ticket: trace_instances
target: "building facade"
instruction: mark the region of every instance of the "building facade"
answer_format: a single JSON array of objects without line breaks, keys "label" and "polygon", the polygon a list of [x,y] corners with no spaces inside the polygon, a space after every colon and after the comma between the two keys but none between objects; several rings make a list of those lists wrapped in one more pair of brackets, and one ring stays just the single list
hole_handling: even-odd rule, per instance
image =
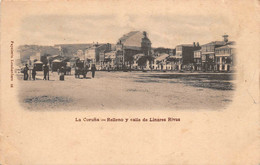
[{"label": "building facade", "polygon": [[176,48],[176,56],[175,56],[177,60],[176,63],[178,65],[178,69],[181,70],[186,65],[193,64],[194,62],[194,51],[198,50],[202,49],[201,48],[197,42],[197,46],[194,42],[193,44],[187,44],[177,45]]},{"label": "building facade", "polygon": [[235,51],[234,44],[232,43],[229,44],[215,49],[216,63],[216,70],[219,71],[224,71],[228,72],[234,70],[235,62]]},{"label": "building facade", "polygon": [[201,54],[201,50],[197,50],[195,51],[194,52],[194,70],[199,71],[203,70],[202,69],[202,65]]},{"label": "building facade", "polygon": [[131,67],[134,61],[134,55],[139,54],[143,54],[146,56],[151,56],[151,44],[152,44],[145,31],[143,32],[137,31],[133,31],[124,35],[120,38],[119,39],[116,45],[117,56],[116,65],[121,69],[124,67],[128,68]]},{"label": "building facade", "polygon": [[[232,46],[228,46],[228,45],[232,45],[235,43],[232,41],[228,41],[228,35],[224,34],[226,35],[221,36],[223,37],[223,40],[221,41],[215,41],[202,45],[201,52],[202,58],[201,56],[202,62],[202,70],[205,71],[219,71],[224,69],[223,64],[225,58],[228,59],[227,61],[229,62],[229,58],[230,58],[232,53],[230,52],[234,52],[234,50]],[[220,57],[224,57],[224,58],[220,58]],[[229,66],[228,64],[227,66]]]},{"label": "building facade", "polygon": [[118,52],[114,51],[104,51],[100,53],[100,59],[99,59],[102,71],[103,70],[113,70],[115,69],[116,59],[116,53]]},{"label": "building facade", "polygon": [[219,47],[224,46],[226,43],[223,41],[215,41],[208,43],[201,46],[201,54],[202,66],[202,70],[205,71],[212,71],[216,69],[214,66],[215,66],[215,49]]},{"label": "building facade", "polygon": [[99,65],[100,53],[104,52],[105,51],[111,51],[111,44],[107,43],[108,44],[100,44],[96,43],[98,44],[94,44],[89,48],[85,50],[85,61],[90,61],[88,62],[93,63]]}]

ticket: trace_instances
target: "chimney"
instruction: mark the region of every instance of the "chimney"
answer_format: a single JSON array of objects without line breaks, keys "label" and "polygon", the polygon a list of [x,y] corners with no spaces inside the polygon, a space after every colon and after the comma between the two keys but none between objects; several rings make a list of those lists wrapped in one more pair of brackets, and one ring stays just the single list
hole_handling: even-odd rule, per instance
[{"label": "chimney", "polygon": [[225,43],[229,42],[228,41],[228,35],[226,34],[222,36]]},{"label": "chimney", "polygon": [[198,41],[197,43],[197,47],[199,47],[200,46]]},{"label": "chimney", "polygon": [[193,46],[196,47],[195,41],[194,43],[193,41]]}]

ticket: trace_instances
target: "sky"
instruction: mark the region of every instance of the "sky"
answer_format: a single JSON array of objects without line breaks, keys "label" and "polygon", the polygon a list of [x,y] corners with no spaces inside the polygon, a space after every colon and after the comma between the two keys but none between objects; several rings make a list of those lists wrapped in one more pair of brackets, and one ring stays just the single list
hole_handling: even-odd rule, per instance
[{"label": "sky", "polygon": [[191,44],[198,41],[201,45],[214,40],[222,40],[222,35],[226,33],[232,38],[235,34],[230,18],[224,13],[216,13],[212,12],[206,15],[199,13],[178,13],[178,12],[170,14],[165,12],[143,13],[137,13],[125,12],[121,14],[110,12],[112,13],[68,14],[64,13],[62,14],[40,14],[28,15],[23,18],[20,28],[21,34],[22,44],[33,44],[46,45],[63,44],[86,43],[98,42],[101,43],[116,43],[121,36],[131,31],[137,30],[140,31],[146,31],[152,43],[152,47],[164,47],[173,48],[179,44]]}]

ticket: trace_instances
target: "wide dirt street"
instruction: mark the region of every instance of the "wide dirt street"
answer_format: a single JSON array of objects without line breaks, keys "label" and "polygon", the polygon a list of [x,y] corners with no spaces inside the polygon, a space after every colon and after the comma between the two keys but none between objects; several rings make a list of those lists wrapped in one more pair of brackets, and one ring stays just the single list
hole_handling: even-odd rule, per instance
[{"label": "wide dirt street", "polygon": [[234,90],[235,82],[232,78],[234,74],[226,73],[191,73],[165,72],[106,72],[98,71],[94,79],[90,78],[91,73],[89,72],[86,79],[76,79],[73,74],[65,76],[65,81],[59,81],[59,77],[57,73],[50,73],[50,81],[42,80],[43,76],[43,72],[37,72],[36,81],[31,80],[27,81],[22,80],[22,74],[18,74],[19,82],[19,98],[20,102],[26,109],[39,111],[46,110],[104,110],[111,109],[122,110],[126,109],[137,110],[168,110],[205,109],[214,110],[226,108],[232,100]]}]

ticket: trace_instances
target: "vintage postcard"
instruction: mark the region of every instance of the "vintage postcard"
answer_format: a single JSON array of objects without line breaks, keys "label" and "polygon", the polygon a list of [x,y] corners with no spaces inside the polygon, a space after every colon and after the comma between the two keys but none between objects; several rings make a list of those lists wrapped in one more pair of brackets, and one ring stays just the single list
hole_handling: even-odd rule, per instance
[{"label": "vintage postcard", "polygon": [[177,1],[169,0],[154,1],[148,0],[135,1],[131,0],[119,0],[31,1],[1,1],[1,61],[0,153],[0,164],[14,165],[20,164],[140,164],[207,165],[211,164],[236,165],[260,165],[259,123],[260,121],[259,102],[260,2],[256,0],[245,1],[223,0],[212,1],[190,0]]}]

